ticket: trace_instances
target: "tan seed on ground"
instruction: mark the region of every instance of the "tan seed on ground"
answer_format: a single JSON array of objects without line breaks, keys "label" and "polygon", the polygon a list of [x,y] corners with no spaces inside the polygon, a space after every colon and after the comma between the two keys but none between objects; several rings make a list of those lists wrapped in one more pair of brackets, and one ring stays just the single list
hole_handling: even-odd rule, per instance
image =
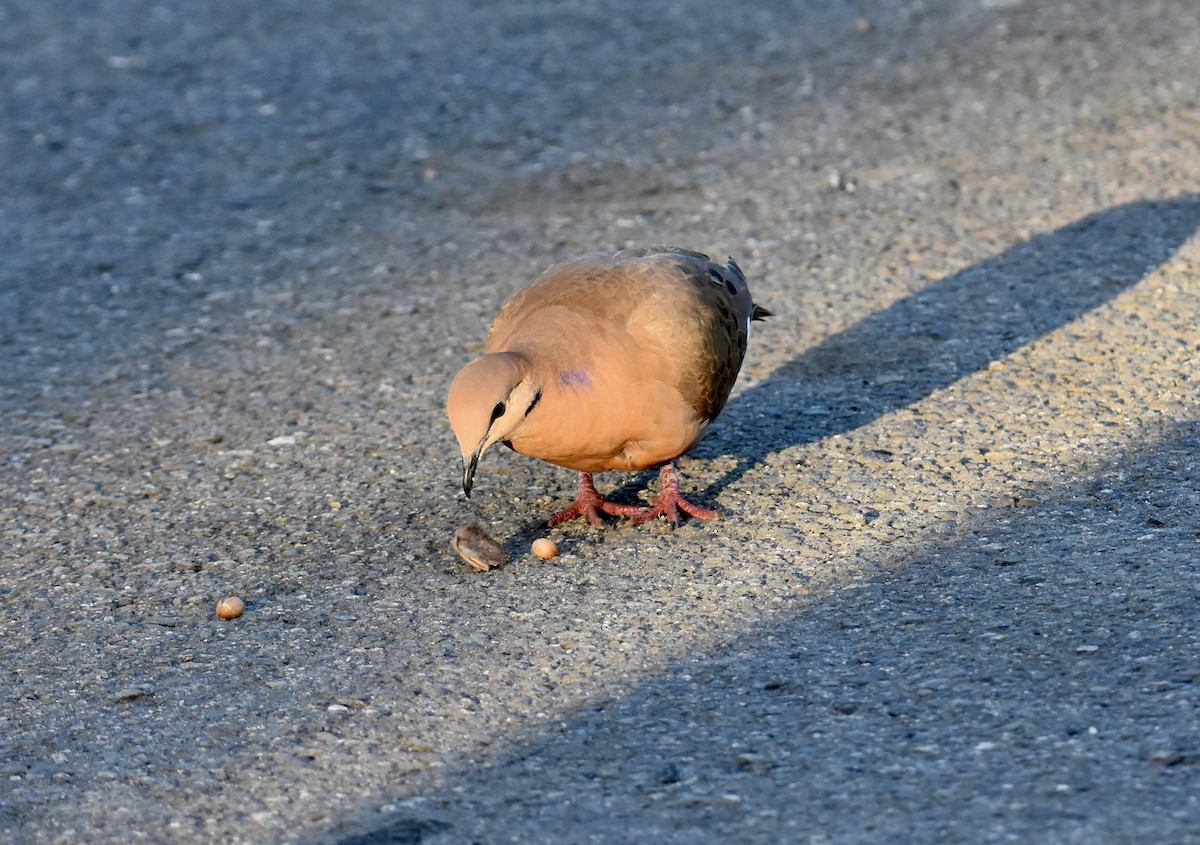
[{"label": "tan seed on ground", "polygon": [[240,617],[244,611],[245,606],[243,600],[235,596],[221,598],[216,605],[216,613],[219,618],[226,620],[234,619]]},{"label": "tan seed on ground", "polygon": [[538,538],[532,542],[532,553],[537,557],[541,559],[551,559],[559,554],[559,550],[554,542],[546,538]]}]

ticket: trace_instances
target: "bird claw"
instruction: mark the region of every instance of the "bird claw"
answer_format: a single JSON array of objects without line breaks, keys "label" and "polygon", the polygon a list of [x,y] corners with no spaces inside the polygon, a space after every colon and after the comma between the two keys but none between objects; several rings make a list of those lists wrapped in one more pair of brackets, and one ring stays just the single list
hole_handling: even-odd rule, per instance
[{"label": "bird claw", "polygon": [[713,520],[721,518],[719,512],[697,506],[683,498],[676,489],[671,493],[663,492],[658,496],[650,507],[628,517],[628,521],[632,524],[640,524],[651,521],[661,516],[666,516],[668,524],[673,528],[678,527],[680,518],[680,511],[694,518],[705,520]]},{"label": "bird claw", "polygon": [[545,522],[546,527],[552,527],[583,515],[595,526],[603,528],[606,524],[600,513],[621,517],[631,517],[642,512],[641,508],[607,501],[595,490],[590,474],[581,472],[576,498],[571,505],[547,518]]},{"label": "bird claw", "polygon": [[721,517],[717,511],[700,507],[686,500],[679,491],[677,478],[671,465],[667,464],[660,470],[661,491],[648,508],[643,508],[606,501],[595,489],[590,474],[581,472],[576,498],[570,506],[550,516],[545,522],[546,527],[552,527],[583,515],[595,526],[603,528],[606,524],[601,513],[624,518],[631,524],[642,524],[664,516],[672,528],[679,526],[681,511],[691,517],[703,520],[714,520]]},{"label": "bird claw", "polygon": [[600,515],[598,507],[592,503],[582,503],[577,500],[566,508],[553,514],[545,520],[544,525],[549,528],[581,516],[586,516],[590,523],[598,527],[603,527],[607,524]]}]

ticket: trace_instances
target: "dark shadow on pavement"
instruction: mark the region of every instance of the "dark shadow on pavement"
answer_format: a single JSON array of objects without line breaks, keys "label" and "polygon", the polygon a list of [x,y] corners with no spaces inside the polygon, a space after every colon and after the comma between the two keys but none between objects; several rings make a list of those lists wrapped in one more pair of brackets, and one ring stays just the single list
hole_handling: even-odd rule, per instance
[{"label": "dark shadow on pavement", "polygon": [[1167,200],[1137,202],[1110,208],[1020,244],[995,257],[932,284],[809,349],[730,402],[710,436],[692,453],[697,458],[729,453],[737,457],[738,465],[695,499],[708,504],[772,453],[856,429],[895,409],[907,406],[1066,324],[1130,288],[1171,257],[1200,226],[1200,196],[1186,195]]},{"label": "dark shadow on pavement", "polygon": [[616,701],[596,702],[486,765],[457,769],[417,788],[399,784],[385,822],[359,819],[338,845],[473,842],[1065,842],[1194,841],[1200,816],[1200,584],[1194,565],[1200,530],[1193,517],[1200,502],[1200,422],[1170,427],[1073,485],[1046,489],[1035,507],[994,509],[952,534],[935,534],[896,560],[886,560],[858,586],[794,605],[714,654],[697,654]]}]

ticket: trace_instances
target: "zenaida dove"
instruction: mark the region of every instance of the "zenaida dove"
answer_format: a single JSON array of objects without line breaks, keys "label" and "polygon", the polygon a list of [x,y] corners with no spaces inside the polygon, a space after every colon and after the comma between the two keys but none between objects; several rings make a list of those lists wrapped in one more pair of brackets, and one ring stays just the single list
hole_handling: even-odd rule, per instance
[{"label": "zenaida dove", "polygon": [[[448,395],[448,414],[461,450],[463,491],[469,496],[480,457],[495,443],[581,473],[575,502],[546,521],[551,526],[581,515],[602,526],[601,513],[625,517],[638,524],[665,515],[674,526],[681,511],[699,519],[714,519],[720,514],[691,504],[680,494],[672,462],[698,442],[725,404],[745,355],[752,322],[770,314],[753,303],[744,275],[732,258],[723,266],[696,252],[670,246],[589,255],[553,266],[506,302],[490,328],[483,356],[468,363],[455,377]],[[607,470],[637,470],[660,465],[661,491],[648,509],[608,502],[594,489],[591,474]]]}]

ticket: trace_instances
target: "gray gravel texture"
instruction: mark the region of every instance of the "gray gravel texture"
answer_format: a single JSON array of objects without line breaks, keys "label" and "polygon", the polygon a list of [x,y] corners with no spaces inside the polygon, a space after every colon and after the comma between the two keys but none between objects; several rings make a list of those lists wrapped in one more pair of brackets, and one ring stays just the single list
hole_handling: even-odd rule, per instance
[{"label": "gray gravel texture", "polygon": [[[1200,100],[1200,18],[1189,0],[933,0],[717,2],[348,2],[65,0],[0,7],[0,841],[25,842],[549,843],[1200,842]],[[549,562],[528,555],[538,520],[568,499],[571,474],[518,456],[488,454],[470,502],[457,489],[458,459],[442,407],[445,389],[506,297],[550,263],[589,250],[664,241],[737,257],[773,318],[756,332],[735,396],[707,440],[679,464],[683,489],[727,515],[719,524],[593,528],[581,522],[548,532],[565,553]],[[447,548],[455,528],[477,520],[509,545],[510,566],[474,574]],[[650,473],[600,480],[628,502],[645,496]],[[246,600],[242,618],[219,621],[213,606],[225,594]]]}]

